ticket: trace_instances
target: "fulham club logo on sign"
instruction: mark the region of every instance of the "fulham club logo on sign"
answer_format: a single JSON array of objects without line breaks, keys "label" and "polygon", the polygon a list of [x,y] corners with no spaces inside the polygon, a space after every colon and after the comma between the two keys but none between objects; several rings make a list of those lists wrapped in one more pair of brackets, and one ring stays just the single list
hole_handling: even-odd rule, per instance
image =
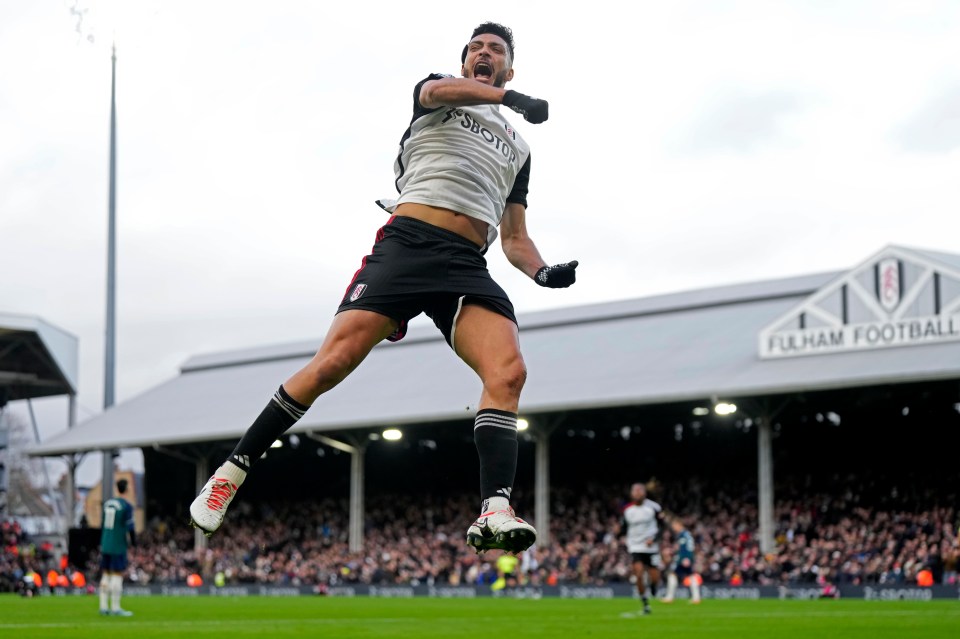
[{"label": "fulham club logo on sign", "polygon": [[878,274],[877,279],[879,300],[884,309],[889,312],[893,311],[898,305],[901,299],[900,266],[899,260],[895,259],[883,259],[878,264]]},{"label": "fulham club logo on sign", "polygon": [[367,288],[367,284],[357,284],[354,288],[350,296],[350,302],[356,301],[359,297],[360,298]]}]

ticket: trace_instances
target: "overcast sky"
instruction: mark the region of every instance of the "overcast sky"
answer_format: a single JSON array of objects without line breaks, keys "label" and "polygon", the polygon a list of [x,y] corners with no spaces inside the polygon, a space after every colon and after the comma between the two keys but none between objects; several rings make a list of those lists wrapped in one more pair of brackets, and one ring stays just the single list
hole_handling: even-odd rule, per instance
[{"label": "overcast sky", "polygon": [[[110,60],[108,43],[115,31],[118,48],[119,169],[118,401],[171,377],[192,353],[322,337],[346,285],[386,217],[372,202],[393,192],[392,160],[410,116],[412,85],[430,72],[459,73],[459,53],[476,23],[500,20],[516,31],[515,89],[550,101],[550,121],[536,127],[512,117],[533,151],[527,225],[549,263],[579,259],[578,284],[567,290],[542,290],[513,269],[497,249],[488,253],[491,271],[523,311],[847,268],[889,243],[960,252],[960,2],[620,2],[488,2],[473,6],[432,2],[261,2],[0,0],[0,312],[36,315],[80,337],[80,417],[90,417],[102,407]],[[41,430],[46,437],[65,428],[65,407],[40,401]]]}]

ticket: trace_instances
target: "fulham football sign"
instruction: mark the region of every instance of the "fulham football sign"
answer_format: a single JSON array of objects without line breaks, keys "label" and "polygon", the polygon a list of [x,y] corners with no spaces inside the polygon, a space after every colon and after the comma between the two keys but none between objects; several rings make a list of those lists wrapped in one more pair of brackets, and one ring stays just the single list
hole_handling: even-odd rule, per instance
[{"label": "fulham football sign", "polygon": [[960,262],[957,257],[897,247],[888,247],[842,277],[832,282],[761,331],[759,338],[759,354],[761,358],[776,358],[927,344],[960,340]]}]

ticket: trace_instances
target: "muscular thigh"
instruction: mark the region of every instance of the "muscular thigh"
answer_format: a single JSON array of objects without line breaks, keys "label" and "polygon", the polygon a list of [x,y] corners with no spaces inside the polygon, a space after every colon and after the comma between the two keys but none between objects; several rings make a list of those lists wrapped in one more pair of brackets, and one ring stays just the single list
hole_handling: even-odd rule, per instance
[{"label": "muscular thigh", "polygon": [[520,350],[517,324],[510,319],[480,304],[467,304],[462,307],[456,321],[453,346],[456,353],[460,357],[484,379],[489,375],[508,366],[524,365]]},{"label": "muscular thigh", "polygon": [[284,383],[285,390],[300,402],[310,404],[321,394],[337,384],[354,370],[377,344],[395,331],[398,326],[398,321],[374,311],[362,310],[347,310],[337,314],[319,350],[309,364]]},{"label": "muscular thigh", "polygon": [[319,355],[333,351],[343,351],[355,356],[365,356],[377,344],[393,332],[398,326],[397,320],[379,312],[358,309],[342,311],[336,315],[318,352]]}]

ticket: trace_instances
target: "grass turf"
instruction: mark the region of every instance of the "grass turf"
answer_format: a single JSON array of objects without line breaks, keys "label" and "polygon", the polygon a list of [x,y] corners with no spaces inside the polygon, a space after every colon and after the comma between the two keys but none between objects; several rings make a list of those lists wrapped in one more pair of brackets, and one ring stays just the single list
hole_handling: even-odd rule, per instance
[{"label": "grass turf", "polygon": [[430,599],[219,597],[125,597],[123,606],[136,614],[129,618],[100,617],[96,596],[25,598],[0,595],[0,637],[65,639],[79,637],[148,639],[154,637],[308,637],[470,638],[487,637],[613,638],[646,636],[661,639],[695,638],[699,639],[755,637],[825,639],[832,637],[881,639],[894,637],[953,638],[960,636],[960,601],[907,602],[821,601],[708,601],[697,607],[682,602],[669,605],[655,603],[653,616],[638,616],[639,603],[628,599],[602,600],[509,600],[491,599],[457,600]]}]

